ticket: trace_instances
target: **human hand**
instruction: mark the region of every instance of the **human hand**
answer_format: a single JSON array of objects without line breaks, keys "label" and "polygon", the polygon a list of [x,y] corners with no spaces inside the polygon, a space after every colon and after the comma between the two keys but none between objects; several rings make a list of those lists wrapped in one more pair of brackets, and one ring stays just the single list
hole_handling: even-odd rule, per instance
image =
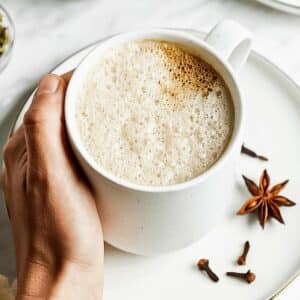
[{"label": "human hand", "polygon": [[11,222],[16,252],[18,285],[17,299],[101,299],[103,286],[103,242],[101,225],[92,191],[74,157],[66,136],[63,111],[65,91],[70,75],[66,74],[61,77],[54,75],[46,75],[41,81],[30,107],[23,120],[23,125],[7,142],[4,152],[5,169],[3,183],[6,202]]}]

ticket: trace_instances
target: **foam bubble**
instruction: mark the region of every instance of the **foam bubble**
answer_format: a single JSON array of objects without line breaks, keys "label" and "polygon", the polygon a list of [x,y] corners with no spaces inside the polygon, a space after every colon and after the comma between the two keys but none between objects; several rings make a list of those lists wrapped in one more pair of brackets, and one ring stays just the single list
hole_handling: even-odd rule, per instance
[{"label": "foam bubble", "polygon": [[228,90],[223,80],[207,63],[173,43],[146,40],[128,43],[108,51],[92,69],[88,75],[83,89],[79,93],[76,115],[79,130],[83,143],[90,154],[97,163],[115,175],[133,182],[145,185],[168,185],[186,181],[200,175],[216,162],[224,151],[231,136],[234,119],[233,104]]}]

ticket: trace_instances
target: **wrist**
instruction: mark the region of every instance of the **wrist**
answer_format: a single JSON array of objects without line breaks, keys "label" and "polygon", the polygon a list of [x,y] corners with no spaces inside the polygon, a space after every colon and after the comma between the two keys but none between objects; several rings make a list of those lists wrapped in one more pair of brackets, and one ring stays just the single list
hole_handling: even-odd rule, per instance
[{"label": "wrist", "polygon": [[71,262],[66,262],[63,268],[58,276],[52,290],[49,294],[49,299],[58,300],[73,299],[100,300],[102,299],[103,285],[103,266],[99,267],[91,266],[83,266],[79,264]]},{"label": "wrist", "polygon": [[103,267],[96,263],[94,266],[88,266],[66,261],[54,265],[46,264],[35,259],[30,259],[20,271],[18,277],[18,288],[17,299],[26,300],[44,300],[49,299],[57,300],[74,299],[98,300],[102,299],[103,283]]}]

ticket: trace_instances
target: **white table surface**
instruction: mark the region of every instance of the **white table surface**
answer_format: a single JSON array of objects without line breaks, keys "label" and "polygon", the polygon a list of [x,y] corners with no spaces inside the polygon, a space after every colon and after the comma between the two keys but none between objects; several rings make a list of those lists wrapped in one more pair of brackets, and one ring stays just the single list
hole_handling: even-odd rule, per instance
[{"label": "white table surface", "polygon": [[[41,76],[52,68],[67,56],[86,45],[109,34],[149,26],[161,26],[194,28],[208,31],[215,23],[224,18],[233,18],[249,28],[254,34],[254,48],[269,58],[278,65],[300,83],[300,17],[286,14],[263,6],[252,0],[92,0],[1,0],[1,4],[5,5],[12,15],[16,23],[17,31],[17,37],[15,51],[11,62],[3,74],[0,74],[0,125],[1,131],[5,131],[9,128],[12,115],[29,94]],[[2,231],[0,222],[0,264],[0,272],[12,277],[14,273],[14,259],[12,254],[1,252],[1,247],[4,243],[11,242],[9,232]],[[300,287],[293,287],[294,291],[292,294],[300,293]],[[295,299],[292,295],[281,299]],[[3,203],[0,203],[0,211],[4,210]],[[0,149],[4,141],[0,140]]]}]

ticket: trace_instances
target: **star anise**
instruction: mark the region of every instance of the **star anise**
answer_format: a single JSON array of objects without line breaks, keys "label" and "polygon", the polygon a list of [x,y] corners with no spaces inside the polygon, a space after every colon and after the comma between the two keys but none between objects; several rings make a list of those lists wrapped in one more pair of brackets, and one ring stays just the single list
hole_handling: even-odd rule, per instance
[{"label": "star anise", "polygon": [[243,175],[243,178],[247,187],[249,191],[253,196],[253,197],[246,201],[244,205],[240,209],[237,213],[238,215],[242,215],[251,213],[257,210],[260,224],[263,229],[270,216],[274,218],[281,223],[284,224],[284,221],[281,214],[280,209],[281,206],[293,206],[297,204],[283,196],[279,195],[280,191],[285,187],[288,182],[288,180],[281,183],[275,185],[269,189],[270,182],[270,178],[267,170],[264,170],[261,176],[259,186],[247,177]]}]

